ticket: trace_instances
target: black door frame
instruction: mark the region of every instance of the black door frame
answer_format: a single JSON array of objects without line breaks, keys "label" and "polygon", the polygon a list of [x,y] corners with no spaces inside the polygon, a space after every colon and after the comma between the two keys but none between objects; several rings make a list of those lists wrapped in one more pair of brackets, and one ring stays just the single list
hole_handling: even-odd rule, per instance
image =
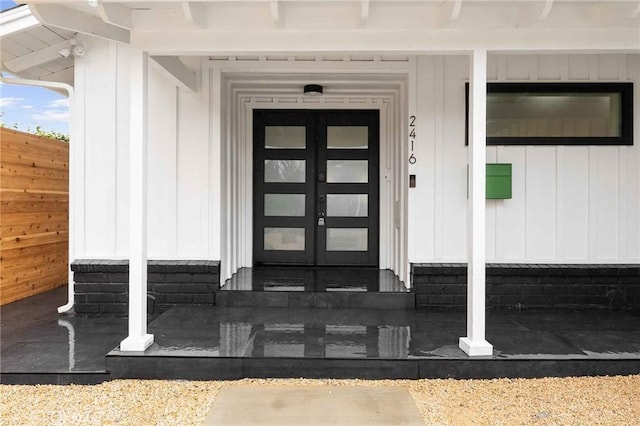
[{"label": "black door frame", "polygon": [[[254,148],[253,163],[254,167],[253,188],[253,248],[254,264],[343,265],[379,266],[379,127],[379,110],[253,110]],[[318,226],[319,212],[326,207],[326,193],[368,193],[368,216],[359,218],[349,217],[325,217],[324,229]],[[315,130],[306,132],[306,149],[265,149],[264,131],[256,131],[268,124],[276,125],[303,126]],[[355,160],[359,159],[368,160],[368,183],[328,183],[318,177],[322,174],[326,176],[327,159]],[[305,217],[264,217],[264,194],[271,191],[285,193],[305,193]],[[264,183],[264,163],[264,159],[306,159],[305,183]],[[305,227],[305,251],[264,251],[264,226],[285,227]],[[326,252],[326,230],[328,228],[368,228],[368,248],[367,252],[349,251]],[[352,126],[367,126],[369,147],[365,150],[347,149],[326,149],[326,127],[339,125]]]}]

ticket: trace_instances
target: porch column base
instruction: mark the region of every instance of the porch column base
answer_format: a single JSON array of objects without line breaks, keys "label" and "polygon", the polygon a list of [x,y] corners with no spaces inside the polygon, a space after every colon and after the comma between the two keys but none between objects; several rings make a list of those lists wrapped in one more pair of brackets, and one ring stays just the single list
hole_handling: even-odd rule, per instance
[{"label": "porch column base", "polygon": [[151,334],[146,334],[141,336],[130,336],[124,339],[120,344],[120,350],[124,352],[141,352],[146,350],[154,341],[154,336]]},{"label": "porch column base", "polygon": [[493,347],[490,343],[485,340],[472,340],[467,337],[461,337],[459,340],[459,346],[467,355],[471,357],[478,356],[493,356]]}]

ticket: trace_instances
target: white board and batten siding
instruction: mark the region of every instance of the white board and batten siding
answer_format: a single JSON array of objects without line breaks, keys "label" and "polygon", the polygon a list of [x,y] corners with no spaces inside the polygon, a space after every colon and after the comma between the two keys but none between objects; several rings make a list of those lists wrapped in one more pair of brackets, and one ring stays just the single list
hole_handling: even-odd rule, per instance
[{"label": "white board and batten siding", "polygon": [[[487,200],[487,260],[491,262],[554,263],[640,263],[640,55],[519,55],[507,56],[489,55],[488,80],[497,82],[572,81],[635,82],[634,104],[635,146],[487,146],[487,163],[511,163],[513,167],[513,198],[508,200]],[[460,56],[426,56],[418,58],[417,75],[418,124],[419,138],[416,155],[420,163],[413,200],[419,200],[410,206],[411,221],[409,254],[411,262],[449,262],[464,261],[466,257],[466,189],[465,104],[464,85],[468,77],[468,59]]]},{"label": "white board and batten siding", "polygon": [[[488,78],[492,81],[635,81],[635,145],[578,147],[504,146],[487,148],[487,161],[513,163],[513,199],[487,201],[487,256],[489,261],[574,263],[601,262],[635,263],[640,261],[640,55],[537,55],[489,56]],[[213,164],[211,111],[214,104],[205,58],[191,58],[186,65],[197,72],[203,88],[194,94],[179,88],[152,60],[149,67],[149,117],[148,236],[149,259],[220,259],[219,217],[214,217],[220,203],[213,180],[221,164]],[[416,129],[415,158],[416,188],[412,188],[409,209],[409,262],[457,262],[466,260],[467,149],[465,145],[465,106],[464,85],[468,77],[468,59],[464,56],[421,56],[416,59]],[[72,166],[82,178],[74,201],[76,258],[126,258],[128,251],[129,90],[128,47],[100,40],[87,40],[87,54],[76,60],[76,105],[84,124],[77,138],[84,144],[84,164]]]},{"label": "white board and batten siding", "polygon": [[[148,189],[148,241],[149,259],[209,259],[209,196],[208,179],[209,161],[208,92],[191,93],[178,87],[154,61],[150,60],[149,68]],[[129,71],[127,46],[89,38],[86,55],[76,61],[76,81],[77,107],[85,116],[83,129],[80,135],[85,145],[85,162],[80,171],[84,178],[84,190],[73,208],[84,212],[84,224],[79,223],[77,258],[126,258],[128,253],[129,183]],[[200,74],[202,59],[196,58],[190,66]]]}]

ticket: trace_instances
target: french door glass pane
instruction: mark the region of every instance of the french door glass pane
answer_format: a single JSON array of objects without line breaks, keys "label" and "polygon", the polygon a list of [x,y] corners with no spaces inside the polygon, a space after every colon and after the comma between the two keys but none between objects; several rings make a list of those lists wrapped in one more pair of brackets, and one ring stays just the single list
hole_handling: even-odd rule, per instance
[{"label": "french door glass pane", "polygon": [[327,251],[367,251],[368,243],[368,228],[327,228],[326,241],[326,247]]},{"label": "french door glass pane", "polygon": [[327,183],[368,183],[368,160],[327,160]]},{"label": "french door glass pane", "polygon": [[306,130],[304,126],[265,126],[265,148],[270,149],[306,149]]},{"label": "french door glass pane", "polygon": [[305,194],[264,194],[264,216],[305,216]]},{"label": "french door glass pane", "polygon": [[327,149],[368,149],[368,126],[327,126]]},{"label": "french door glass pane", "polygon": [[282,228],[264,227],[264,250],[276,250],[299,251],[304,251],[305,247],[305,228]]},{"label": "french door glass pane", "polygon": [[368,217],[368,194],[327,194],[327,216],[334,217]]},{"label": "french door glass pane", "polygon": [[293,183],[305,183],[305,175],[306,167],[305,160],[265,160],[265,172],[264,181],[268,183],[280,182]]}]

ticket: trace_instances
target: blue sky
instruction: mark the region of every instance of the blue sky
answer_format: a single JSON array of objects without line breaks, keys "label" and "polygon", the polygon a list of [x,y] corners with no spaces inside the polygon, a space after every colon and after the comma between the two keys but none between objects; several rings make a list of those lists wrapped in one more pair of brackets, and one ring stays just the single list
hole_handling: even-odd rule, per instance
[{"label": "blue sky", "polygon": [[68,98],[57,93],[44,88],[6,84],[0,84],[0,121],[7,127],[16,127],[21,130],[32,131],[38,126],[44,129],[68,134],[68,123],[69,119]]},{"label": "blue sky", "polygon": [[7,0],[0,0],[0,10],[3,11],[10,8],[14,7],[17,5],[16,2]]},{"label": "blue sky", "polygon": [[[44,88],[4,84],[0,84],[0,122],[8,127],[34,131],[38,126],[44,129],[68,134],[69,113],[68,108],[68,98],[57,93]],[[17,6],[14,1],[0,0],[0,10],[4,10]]]}]

